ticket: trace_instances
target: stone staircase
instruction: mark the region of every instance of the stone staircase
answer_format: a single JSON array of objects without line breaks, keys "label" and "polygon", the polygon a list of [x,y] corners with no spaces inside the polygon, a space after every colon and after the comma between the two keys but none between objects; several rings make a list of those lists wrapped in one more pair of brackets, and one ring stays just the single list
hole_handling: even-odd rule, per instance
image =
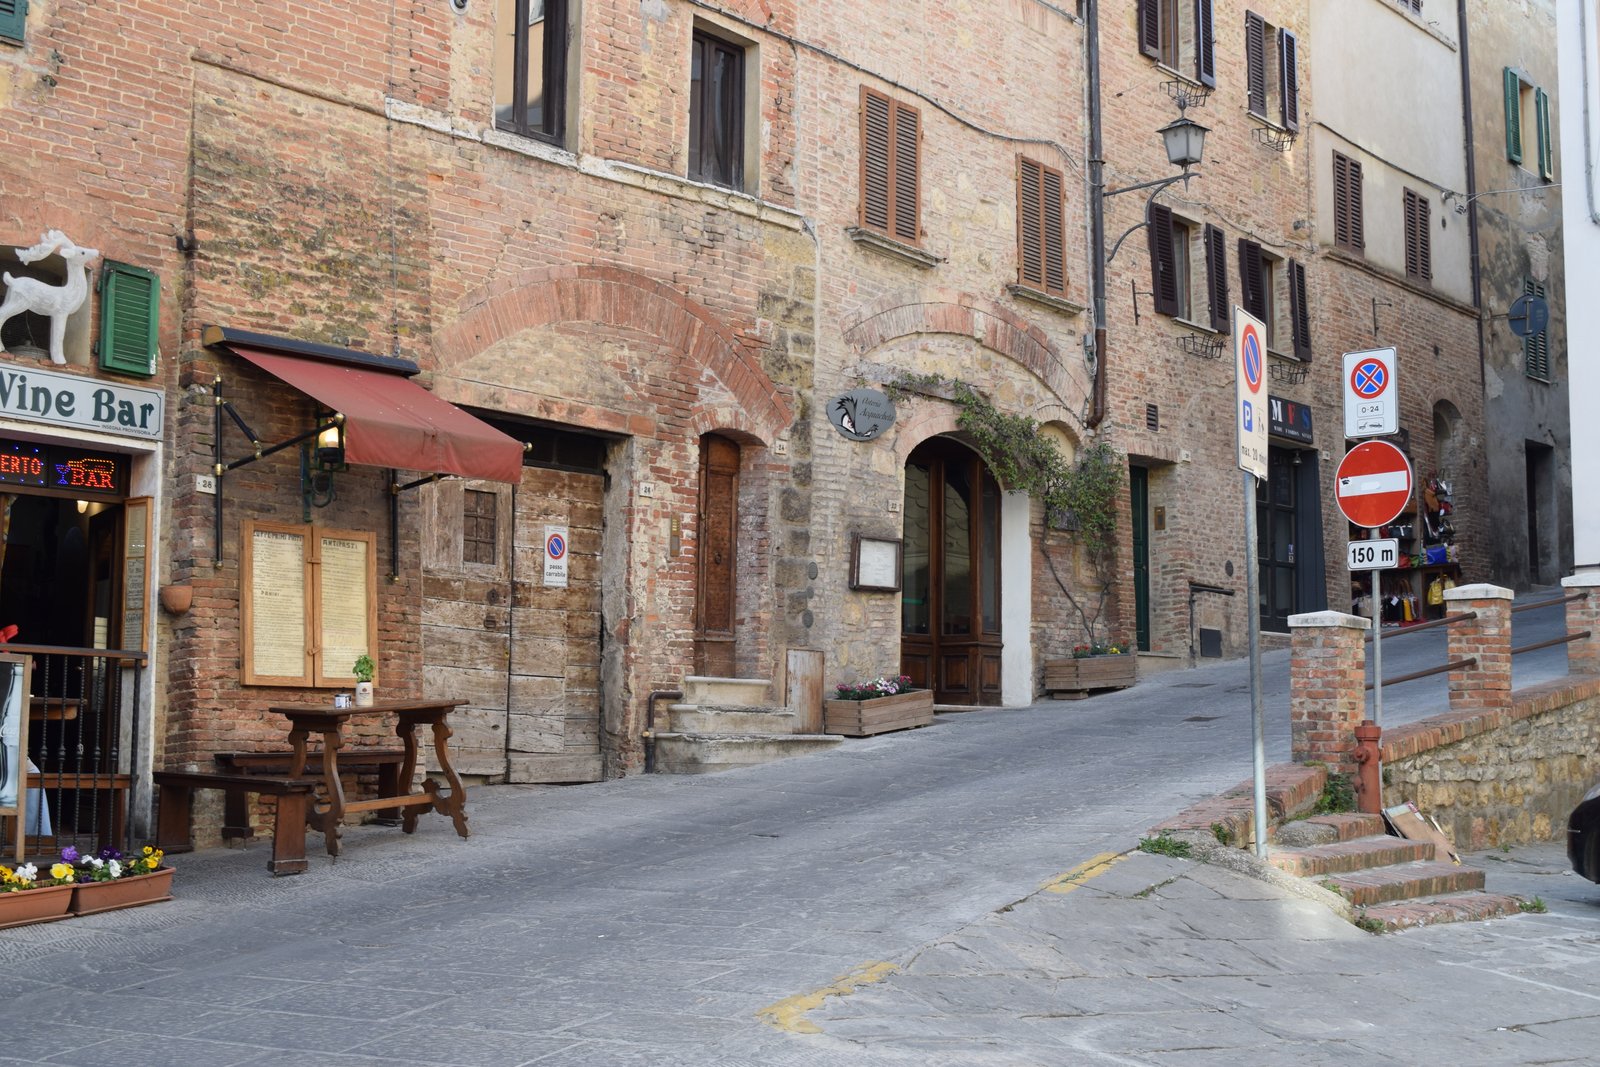
[{"label": "stone staircase", "polygon": [[836,735],[799,733],[799,715],[786,708],[770,706],[771,682],[763,679],[743,679],[691,676],[684,680],[682,701],[668,706],[665,721],[658,719],[654,732],[656,773],[687,774],[710,773],[823,750],[840,744],[845,739]]},{"label": "stone staircase", "polygon": [[1485,873],[1437,854],[1436,845],[1389,835],[1381,815],[1341,814],[1317,816],[1278,825],[1268,861],[1283,872],[1313,881],[1347,899],[1355,910],[1357,923],[1368,929],[1394,930],[1443,922],[1484,919],[1519,913],[1521,904],[1517,898],[1485,893]]}]

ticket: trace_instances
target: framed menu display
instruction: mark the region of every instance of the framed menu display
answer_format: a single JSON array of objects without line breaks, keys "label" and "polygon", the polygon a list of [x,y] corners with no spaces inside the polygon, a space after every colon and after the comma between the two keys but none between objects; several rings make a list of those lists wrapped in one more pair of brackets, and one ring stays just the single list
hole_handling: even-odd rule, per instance
[{"label": "framed menu display", "polygon": [[242,525],[241,586],[244,684],[337,687],[353,683],[351,669],[359,655],[377,655],[375,538],[372,533],[246,520]]},{"label": "framed menu display", "polygon": [[866,591],[898,591],[901,587],[902,555],[902,541],[898,539],[874,538],[855,533],[852,542],[850,589]]}]

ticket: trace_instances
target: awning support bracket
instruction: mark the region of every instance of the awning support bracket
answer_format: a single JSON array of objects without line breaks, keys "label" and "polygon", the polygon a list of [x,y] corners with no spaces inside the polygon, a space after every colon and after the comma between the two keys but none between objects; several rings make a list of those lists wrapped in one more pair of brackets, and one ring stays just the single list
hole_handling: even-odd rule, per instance
[{"label": "awning support bracket", "polygon": [[391,581],[398,581],[399,575],[398,553],[399,549],[399,499],[401,493],[435,482],[450,475],[430,474],[403,484],[398,481],[398,470],[390,468],[388,472],[389,490],[389,527],[391,554],[391,568],[389,576]]}]

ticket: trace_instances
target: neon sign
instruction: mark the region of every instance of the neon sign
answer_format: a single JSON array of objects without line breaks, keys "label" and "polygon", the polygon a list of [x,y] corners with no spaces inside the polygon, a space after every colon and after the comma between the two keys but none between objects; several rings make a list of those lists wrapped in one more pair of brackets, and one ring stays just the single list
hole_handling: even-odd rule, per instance
[{"label": "neon sign", "polygon": [[21,486],[63,490],[86,495],[121,495],[126,480],[124,463],[118,456],[29,442],[0,439],[0,485]]}]

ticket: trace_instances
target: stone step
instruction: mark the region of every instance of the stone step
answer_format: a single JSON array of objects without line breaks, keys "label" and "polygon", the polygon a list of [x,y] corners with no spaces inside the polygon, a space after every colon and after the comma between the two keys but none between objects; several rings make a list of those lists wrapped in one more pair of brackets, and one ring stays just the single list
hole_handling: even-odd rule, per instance
[{"label": "stone step", "polygon": [[839,735],[794,734],[782,735],[715,736],[669,732],[655,736],[655,766],[658,773],[683,774],[702,774],[761,764],[782,758],[809,754],[835,747],[845,740]]},{"label": "stone step", "polygon": [[1286,847],[1299,848],[1322,845],[1364,837],[1386,835],[1386,826],[1381,816],[1355,813],[1340,813],[1314,816],[1285,823],[1274,830],[1273,841]]},{"label": "stone step", "polygon": [[754,706],[730,705],[695,705],[686,704],[670,704],[668,722],[661,725],[664,732],[710,735],[794,734],[799,717],[791,711]]},{"label": "stone step", "polygon": [[746,679],[705,676],[687,676],[684,681],[682,702],[686,704],[703,705],[770,706],[771,681],[767,679]]},{"label": "stone step", "polygon": [[1349,873],[1420,861],[1436,860],[1435,846],[1431,842],[1415,841],[1384,835],[1341,841],[1298,849],[1276,849],[1269,852],[1269,862],[1279,869],[1296,876],[1313,878],[1325,875]]},{"label": "stone step", "polygon": [[1483,889],[1485,882],[1484,871],[1435,860],[1404,863],[1392,866],[1332,875],[1317,879],[1321,884],[1341,894],[1354,905],[1367,907],[1415,898],[1428,898]]},{"label": "stone step", "polygon": [[1514,897],[1478,892],[1439,896],[1428,899],[1406,900],[1362,909],[1358,919],[1381,923],[1384,929],[1390,931],[1447,922],[1483,920],[1519,914],[1521,910],[1521,901]]}]

